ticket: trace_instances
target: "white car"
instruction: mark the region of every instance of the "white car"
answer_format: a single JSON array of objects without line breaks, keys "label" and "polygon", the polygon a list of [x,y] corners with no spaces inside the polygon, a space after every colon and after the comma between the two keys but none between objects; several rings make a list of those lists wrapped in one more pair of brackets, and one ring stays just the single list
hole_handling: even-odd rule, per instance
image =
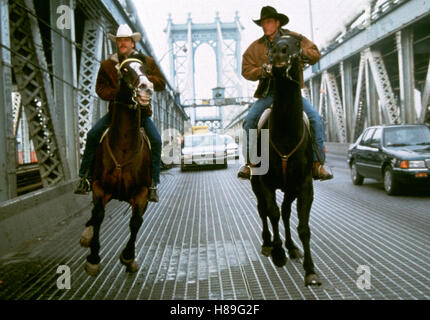
[{"label": "white car", "polygon": [[216,134],[208,133],[210,134],[198,134],[185,136],[183,142],[183,147],[181,153],[181,170],[183,171],[190,167],[205,166],[220,166],[227,169],[227,150],[224,138]]},{"label": "white car", "polygon": [[229,160],[230,159],[239,159],[239,146],[231,136],[227,135],[221,135],[222,138],[223,136],[226,146]]}]

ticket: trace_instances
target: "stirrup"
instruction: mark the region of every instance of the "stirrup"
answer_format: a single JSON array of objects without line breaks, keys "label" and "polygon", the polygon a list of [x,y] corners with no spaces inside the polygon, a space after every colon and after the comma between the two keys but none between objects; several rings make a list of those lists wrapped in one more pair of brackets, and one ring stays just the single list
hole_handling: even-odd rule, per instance
[{"label": "stirrup", "polygon": [[159,197],[157,191],[157,187],[152,184],[149,188],[148,201],[153,202],[159,202]]},{"label": "stirrup", "polygon": [[76,194],[87,195],[91,190],[91,183],[89,179],[85,177],[82,177],[79,182],[78,186],[75,188],[74,193]]}]

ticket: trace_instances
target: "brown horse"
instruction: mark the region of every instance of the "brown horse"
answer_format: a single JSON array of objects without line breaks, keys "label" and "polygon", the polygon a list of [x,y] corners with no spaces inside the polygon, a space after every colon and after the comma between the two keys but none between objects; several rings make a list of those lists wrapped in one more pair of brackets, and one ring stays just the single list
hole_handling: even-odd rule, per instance
[{"label": "brown horse", "polygon": [[100,267],[99,248],[100,250],[99,236],[100,226],[103,220],[106,204],[112,199],[117,199],[121,201],[126,201],[132,206],[132,215],[130,221],[130,238],[125,248],[120,255],[120,260],[128,272],[136,272],[139,267],[135,260],[135,243],[137,234],[143,221],[143,215],[146,210],[148,202],[148,192],[151,184],[150,167],[150,148],[140,130],[141,118],[141,105],[149,105],[152,92],[152,84],[145,75],[145,65],[141,60],[134,58],[128,58],[121,63],[119,71],[119,84],[112,112],[112,122],[98,147],[94,166],[92,190],[93,194],[93,205],[92,214],[81,237],[80,244],[84,247],[90,247],[90,254],[87,258],[85,269],[90,276],[98,274]]},{"label": "brown horse", "polygon": [[[279,232],[280,211],[276,202],[276,190],[280,189],[285,193],[281,209],[285,230],[286,239],[285,244],[291,259],[297,259],[303,256],[291,237],[289,220],[293,201],[297,198],[298,226],[298,233],[304,249],[304,257],[303,266],[305,270],[305,285],[321,285],[320,281],[314,270],[314,264],[311,257],[310,242],[311,233],[309,225],[310,213],[313,200],[312,161],[312,147],[311,138],[303,120],[303,109],[301,93],[300,76],[301,69],[300,40],[292,36],[281,36],[274,44],[271,54],[273,66],[273,84],[275,88],[275,96],[272,110],[269,120],[270,127],[269,142],[269,171],[264,175],[258,175],[252,176],[251,183],[253,191],[257,198],[258,210],[263,226],[262,236],[263,240],[262,253],[267,256],[271,256],[274,264],[278,267],[282,267],[286,264],[287,260]],[[267,218],[271,221],[273,233],[273,240],[269,230]]]}]

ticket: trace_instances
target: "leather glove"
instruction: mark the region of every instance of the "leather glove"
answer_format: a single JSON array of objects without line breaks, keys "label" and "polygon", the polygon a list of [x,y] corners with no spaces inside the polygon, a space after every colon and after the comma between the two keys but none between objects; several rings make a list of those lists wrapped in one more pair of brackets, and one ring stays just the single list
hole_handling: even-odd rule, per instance
[{"label": "leather glove", "polygon": [[146,60],[145,55],[140,52],[141,51],[135,50],[137,51],[134,51],[132,55],[131,56],[131,57],[136,58],[142,61],[143,64],[146,64]]},{"label": "leather glove", "polygon": [[271,64],[267,64],[265,63],[261,66],[263,67],[262,76],[263,78],[267,78],[272,76],[272,66]]}]

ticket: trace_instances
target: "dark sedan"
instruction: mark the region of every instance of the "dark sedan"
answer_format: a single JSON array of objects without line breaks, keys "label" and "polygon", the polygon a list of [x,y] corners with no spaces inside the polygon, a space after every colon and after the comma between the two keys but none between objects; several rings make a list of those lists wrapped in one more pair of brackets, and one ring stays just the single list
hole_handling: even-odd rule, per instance
[{"label": "dark sedan", "polygon": [[383,181],[385,190],[389,195],[394,195],[400,193],[403,185],[410,184],[425,186],[430,187],[430,128],[424,125],[389,125],[387,126],[376,126],[367,128],[360,136],[354,144],[350,145],[348,152],[348,161],[351,171],[351,176],[352,182],[356,185],[362,185],[364,178],[371,178]]}]

